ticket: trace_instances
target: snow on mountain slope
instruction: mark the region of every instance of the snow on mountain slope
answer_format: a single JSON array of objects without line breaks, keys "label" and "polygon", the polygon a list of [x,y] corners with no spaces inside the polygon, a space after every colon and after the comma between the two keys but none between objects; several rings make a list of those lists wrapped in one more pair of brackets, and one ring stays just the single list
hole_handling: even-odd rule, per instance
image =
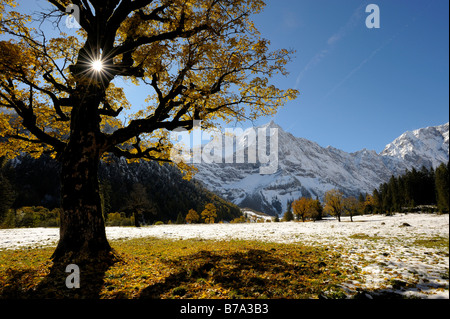
[{"label": "snow on mountain slope", "polygon": [[[301,138],[295,137],[273,122],[260,127],[268,131],[272,129],[278,129],[278,170],[273,174],[261,176],[260,171],[261,164],[224,164],[226,162],[209,164],[197,164],[199,171],[195,178],[204,183],[207,188],[242,207],[247,207],[273,215],[281,214],[286,210],[288,200],[296,199],[301,196],[306,196],[323,198],[326,191],[335,188],[341,189],[346,195],[357,195],[361,192],[371,192],[382,183],[388,181],[391,176],[402,174],[413,167],[419,168],[424,165],[437,167],[440,163],[449,161],[449,124],[436,127],[428,128],[406,133],[390,144],[386,148],[382,153],[378,154],[374,151],[364,150],[354,153],[348,153],[332,147],[324,148],[314,142]],[[245,146],[249,130],[236,137],[234,144],[241,147]]]},{"label": "snow on mountain slope", "polygon": [[381,154],[383,156],[388,156],[401,159],[411,166],[431,166],[436,167],[440,165],[440,163],[448,161],[449,147],[449,123],[441,126],[424,128],[410,132],[406,132],[393,142],[387,146]]}]

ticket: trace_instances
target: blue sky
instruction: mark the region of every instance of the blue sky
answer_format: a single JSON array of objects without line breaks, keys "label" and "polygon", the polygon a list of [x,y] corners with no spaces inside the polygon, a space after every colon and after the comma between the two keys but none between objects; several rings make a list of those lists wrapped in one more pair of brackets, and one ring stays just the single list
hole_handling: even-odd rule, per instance
[{"label": "blue sky", "polygon": [[[301,94],[297,100],[290,102],[273,118],[261,118],[256,124],[265,124],[272,119],[294,136],[307,138],[325,147],[329,145],[351,152],[365,148],[379,152],[389,143],[406,131],[424,127],[443,124],[449,121],[449,1],[443,0],[268,0],[264,12],[254,17],[255,22],[264,37],[271,40],[273,49],[283,48],[297,50],[294,61],[288,65],[290,76],[273,79],[274,83],[281,88],[297,88]],[[371,3],[378,4],[381,14],[381,29],[367,29],[365,22],[367,15],[366,6]],[[138,107],[143,105],[148,92],[139,87],[127,86],[129,100]],[[19,0],[23,11],[36,10],[39,4],[46,6],[45,1]]]},{"label": "blue sky", "polygon": [[[443,124],[449,121],[449,2],[445,0],[374,0],[370,1],[352,0],[279,0],[269,1],[265,11],[254,19],[262,34],[271,40],[274,48],[291,48],[297,50],[296,59],[289,65],[290,77],[277,79],[277,83],[282,87],[296,87],[302,94],[297,100],[289,103],[275,117],[276,122],[295,136],[307,138],[324,146],[331,146],[352,152],[365,148],[380,152],[389,143],[406,131],[424,127]],[[378,4],[381,15],[381,29],[367,29],[365,22],[367,17],[366,6],[371,3]]]}]

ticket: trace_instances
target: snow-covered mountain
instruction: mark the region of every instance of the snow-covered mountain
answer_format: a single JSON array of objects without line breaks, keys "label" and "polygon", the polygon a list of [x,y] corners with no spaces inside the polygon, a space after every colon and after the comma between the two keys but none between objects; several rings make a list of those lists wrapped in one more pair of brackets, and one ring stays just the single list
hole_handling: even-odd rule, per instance
[{"label": "snow-covered mountain", "polygon": [[[233,164],[226,160],[221,163],[215,163],[211,164],[203,163],[196,165],[199,170],[195,178],[204,183],[207,188],[241,207],[247,207],[273,215],[280,214],[286,210],[288,200],[297,198],[301,196],[309,196],[322,198],[326,191],[335,188],[342,190],[347,195],[357,195],[361,192],[371,192],[382,183],[387,182],[392,175],[399,175],[413,167],[420,168],[424,165],[437,167],[440,163],[449,161],[449,124],[421,129],[413,132],[407,132],[386,147],[384,151],[379,154],[374,151],[364,150],[353,153],[348,153],[332,147],[323,148],[318,144],[302,138],[295,137],[273,122],[259,128],[263,129],[278,129],[278,165],[273,174],[262,175],[260,168],[266,166],[259,163]],[[233,145],[235,150],[244,145],[248,138],[255,129],[251,128],[236,138]],[[234,159],[230,162],[236,163],[236,153]],[[223,143],[217,140],[210,143]],[[215,148],[208,144],[209,150]],[[246,150],[246,158],[250,151]],[[258,146],[260,141],[256,139]]]},{"label": "snow-covered mountain", "polygon": [[409,166],[419,167],[423,166],[430,167],[430,166],[437,167],[442,163],[448,161],[449,157],[449,123],[441,126],[424,128],[410,132],[406,132],[390,144],[386,146],[385,150],[380,154],[383,156],[388,156],[398,158],[403,161]]}]

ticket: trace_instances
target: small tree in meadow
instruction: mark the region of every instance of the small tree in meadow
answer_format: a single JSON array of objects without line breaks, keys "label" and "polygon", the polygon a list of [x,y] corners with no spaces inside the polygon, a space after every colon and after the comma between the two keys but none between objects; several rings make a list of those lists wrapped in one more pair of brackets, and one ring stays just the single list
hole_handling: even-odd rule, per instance
[{"label": "small tree in meadow", "polygon": [[200,219],[200,217],[198,213],[193,209],[190,209],[186,217],[186,223],[191,224],[198,223]]},{"label": "small tree in meadow", "polygon": [[294,215],[297,217],[297,221],[301,219],[304,223],[306,218],[310,207],[311,201],[307,198],[303,197],[293,202],[292,207]]},{"label": "small tree in meadow", "polygon": [[357,214],[360,207],[358,200],[354,197],[348,197],[343,200],[343,207],[345,212],[350,216],[351,222],[353,222],[353,216]]},{"label": "small tree in meadow", "polygon": [[215,220],[216,217],[217,219],[217,210],[214,204],[210,203],[206,205],[205,208],[201,214],[202,218],[203,219],[205,223],[214,224]]},{"label": "small tree in meadow", "polygon": [[325,211],[338,218],[339,223],[341,220],[341,216],[343,212],[344,208],[344,196],[342,192],[336,189],[334,189],[327,192],[326,191],[325,198]]}]

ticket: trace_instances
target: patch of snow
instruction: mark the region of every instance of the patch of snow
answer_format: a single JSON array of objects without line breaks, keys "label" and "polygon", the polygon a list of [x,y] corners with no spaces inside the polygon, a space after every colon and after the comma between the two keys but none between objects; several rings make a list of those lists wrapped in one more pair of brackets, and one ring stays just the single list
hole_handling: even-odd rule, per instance
[{"label": "patch of snow", "polygon": [[[281,243],[299,243],[309,245],[325,246],[341,253],[343,262],[349,266],[361,269],[363,277],[360,282],[346,282],[343,287],[347,290],[354,291],[357,287],[369,290],[383,290],[389,292],[422,298],[449,298],[449,266],[448,249],[438,250],[424,247],[416,241],[440,238],[449,238],[449,215],[411,214],[399,214],[392,217],[377,215],[356,216],[353,223],[345,216],[340,224],[334,218],[316,222],[308,222],[232,224],[166,225],[136,228],[130,227],[106,227],[108,240],[115,240],[152,237],[178,240],[183,239],[197,239],[222,241],[239,239]],[[33,229],[8,229],[0,230],[0,250],[9,249],[18,249],[56,245],[59,237],[59,230],[55,228],[37,228]],[[405,283],[408,287],[396,286],[396,282]],[[406,223],[411,227],[400,227]]]},{"label": "patch of snow", "polygon": [[[392,175],[403,175],[407,169],[436,166],[442,163],[447,163],[449,158],[449,124],[426,128],[406,133],[387,146],[385,150],[380,154],[365,149],[355,153],[348,153],[332,147],[324,148],[314,142],[301,138],[297,138],[272,122],[262,127],[278,128],[279,137],[278,168],[277,173],[270,176],[263,176],[259,174],[261,164],[225,164],[221,165],[201,163],[197,165],[198,171],[194,178],[203,183],[207,188],[239,206],[249,206],[254,209],[274,216],[286,212],[287,200],[292,198],[286,194],[296,193],[292,195],[319,197],[322,200],[326,191],[337,187],[344,192],[346,196],[357,196],[361,193],[370,193],[381,184],[388,181]],[[256,202],[253,207],[247,203],[254,198],[260,198],[262,202],[268,204],[263,207]],[[238,145],[244,146],[245,134],[236,137]],[[276,196],[281,201],[282,209],[272,203],[277,203]],[[275,188],[279,194],[272,193]]]},{"label": "patch of snow", "polygon": [[243,215],[247,218],[253,219],[253,220],[257,221],[272,222],[274,218],[270,216],[264,214],[260,214],[256,213],[253,211],[243,209],[245,210],[242,210]]}]

